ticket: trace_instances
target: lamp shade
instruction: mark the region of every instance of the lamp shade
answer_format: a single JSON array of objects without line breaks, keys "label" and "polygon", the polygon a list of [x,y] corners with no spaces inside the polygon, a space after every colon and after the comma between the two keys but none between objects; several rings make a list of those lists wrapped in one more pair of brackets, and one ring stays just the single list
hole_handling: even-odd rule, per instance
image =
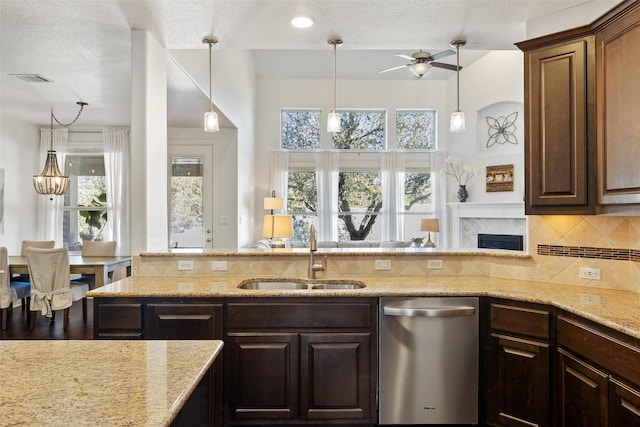
[{"label": "lamp shade", "polygon": [[421,220],[420,231],[437,232],[439,232],[439,220],[436,218],[425,218]]},{"label": "lamp shade", "polygon": [[292,216],[288,215],[265,215],[264,219],[263,236],[267,238],[289,238],[293,237],[293,229]]},{"label": "lamp shade", "polygon": [[463,132],[465,129],[465,117],[463,111],[457,110],[452,113],[451,117],[450,126],[450,132]]},{"label": "lamp shade", "polygon": [[264,200],[264,209],[267,210],[276,210],[283,209],[284,207],[284,199],[280,197],[265,197]]},{"label": "lamp shade", "polygon": [[219,130],[219,123],[217,113],[213,111],[209,111],[204,113],[204,131],[209,132],[218,132]]},{"label": "lamp shade", "polygon": [[333,132],[331,133],[340,132],[341,128],[341,124],[340,117],[339,113],[332,111],[332,112],[328,114],[327,127],[327,132]]}]

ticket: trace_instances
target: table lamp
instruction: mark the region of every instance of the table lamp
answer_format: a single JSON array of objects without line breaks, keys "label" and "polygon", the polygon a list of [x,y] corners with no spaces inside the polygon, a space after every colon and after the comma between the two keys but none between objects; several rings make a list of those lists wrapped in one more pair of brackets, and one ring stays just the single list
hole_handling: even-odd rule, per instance
[{"label": "table lamp", "polygon": [[435,246],[431,239],[431,232],[439,232],[439,220],[436,218],[425,218],[421,220],[420,231],[428,231],[428,239],[423,246],[426,247],[434,248]]},{"label": "table lamp", "polygon": [[292,216],[288,215],[265,215],[264,220],[263,233],[263,237],[271,239],[271,248],[284,248],[285,244],[282,238],[289,238],[293,237],[293,229]]}]

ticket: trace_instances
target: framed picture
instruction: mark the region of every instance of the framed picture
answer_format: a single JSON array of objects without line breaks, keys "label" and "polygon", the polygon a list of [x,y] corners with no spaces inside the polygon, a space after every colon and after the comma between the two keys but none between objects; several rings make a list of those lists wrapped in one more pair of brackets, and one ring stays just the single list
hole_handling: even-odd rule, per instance
[{"label": "framed picture", "polygon": [[505,165],[486,166],[486,192],[496,192],[513,191],[514,175],[514,164],[509,164]]}]

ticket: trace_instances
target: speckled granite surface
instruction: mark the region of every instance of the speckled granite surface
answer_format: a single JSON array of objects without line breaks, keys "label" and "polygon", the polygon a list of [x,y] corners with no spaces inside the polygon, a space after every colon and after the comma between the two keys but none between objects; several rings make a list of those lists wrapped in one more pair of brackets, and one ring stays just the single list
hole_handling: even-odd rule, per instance
[{"label": "speckled granite surface", "polygon": [[2,340],[0,344],[0,376],[2,383],[0,390],[0,425],[114,426],[119,425],[144,426],[166,426],[173,420],[222,348],[222,341],[100,341],[36,340],[20,341]]},{"label": "speckled granite surface", "polygon": [[[253,297],[257,298],[279,296],[295,297],[360,296],[372,297],[387,296],[456,296],[460,295],[489,296],[552,305],[640,339],[640,295],[634,292],[522,280],[479,276],[431,277],[409,276],[387,277],[349,277],[364,282],[367,287],[360,289],[320,290],[246,290],[236,288],[246,277],[216,277],[196,276],[190,277],[160,276],[133,276],[89,292],[88,296],[106,297],[115,296],[150,297]],[[282,277],[283,281],[300,279]],[[340,278],[328,281],[340,282]]]}]

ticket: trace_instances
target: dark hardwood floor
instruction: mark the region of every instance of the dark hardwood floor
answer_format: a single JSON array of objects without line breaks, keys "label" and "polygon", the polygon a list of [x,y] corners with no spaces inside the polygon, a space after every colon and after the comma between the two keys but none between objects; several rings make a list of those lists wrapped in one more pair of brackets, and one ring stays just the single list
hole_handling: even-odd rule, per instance
[{"label": "dark hardwood floor", "polygon": [[35,329],[30,331],[27,324],[27,312],[22,310],[22,307],[18,306],[8,311],[7,330],[0,330],[0,339],[13,339],[17,340],[36,339],[58,339],[81,340],[93,339],[93,302],[90,298],[87,302],[88,311],[86,324],[82,320],[82,305],[80,301],[74,302],[70,308],[69,321],[69,325],[67,331],[63,331],[63,324],[62,311],[57,311],[55,321],[51,322],[45,317],[38,312]]}]

